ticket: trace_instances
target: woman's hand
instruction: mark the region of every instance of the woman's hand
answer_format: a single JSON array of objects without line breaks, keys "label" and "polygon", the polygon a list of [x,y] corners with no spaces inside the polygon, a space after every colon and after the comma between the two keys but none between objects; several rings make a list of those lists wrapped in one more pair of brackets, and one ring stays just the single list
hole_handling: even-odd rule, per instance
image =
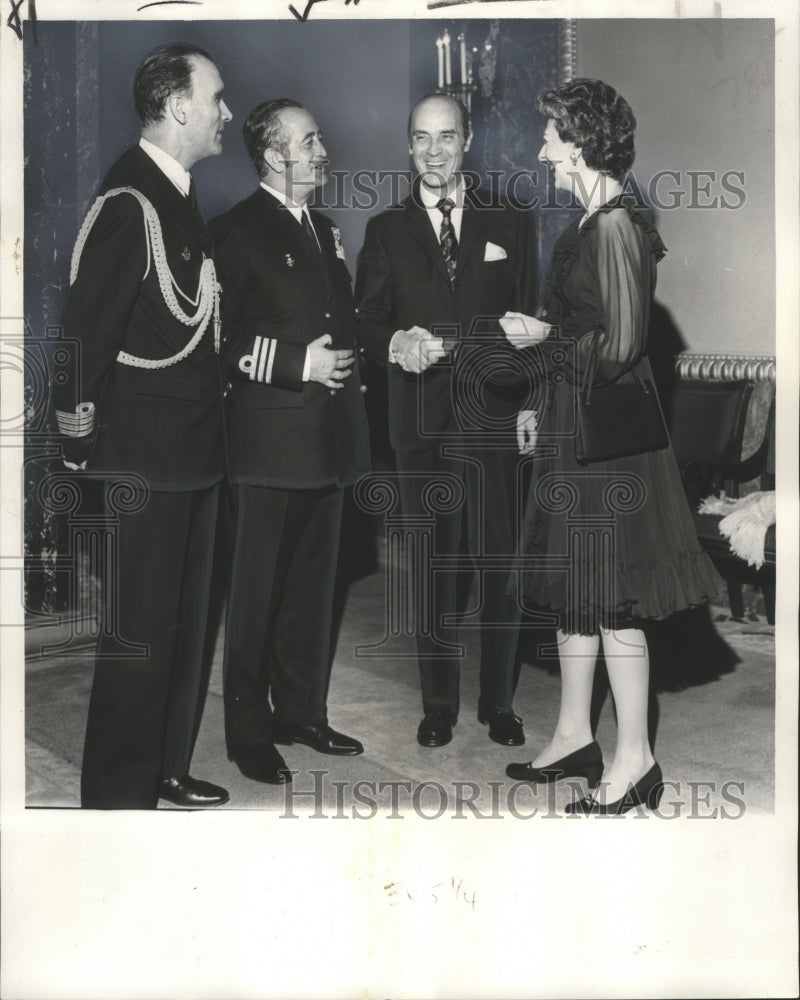
[{"label": "woman's hand", "polygon": [[521,410],[517,416],[517,439],[519,451],[523,455],[532,453],[535,447],[537,434],[537,428],[536,411],[530,410]]},{"label": "woman's hand", "polygon": [[516,349],[520,350],[545,340],[551,329],[550,325],[535,318],[519,312],[507,312],[499,320],[500,325],[507,339]]}]

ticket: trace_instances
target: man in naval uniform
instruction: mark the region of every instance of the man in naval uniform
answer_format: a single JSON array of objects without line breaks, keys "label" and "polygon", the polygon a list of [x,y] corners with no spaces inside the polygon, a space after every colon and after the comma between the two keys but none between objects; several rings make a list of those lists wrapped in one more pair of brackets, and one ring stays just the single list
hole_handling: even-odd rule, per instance
[{"label": "man in naval uniform", "polygon": [[136,71],[133,90],[142,139],[112,166],[79,235],[72,261],[71,285],[62,318],[65,336],[80,342],[78,377],[54,385],[56,415],[67,465],[105,480],[109,507],[118,514],[115,557],[106,582],[105,620],[98,646],[82,764],[81,801],[84,808],[155,808],[160,798],[184,806],[214,806],[228,801],[227,790],[188,775],[203,698],[201,685],[219,485],[226,472],[221,380],[218,356],[218,290],[208,233],[196,203],[189,169],[201,158],[220,154],[223,126],[231,119],[218,70],[206,52],[193,46],[170,44],[148,53]]},{"label": "man in naval uniform", "polygon": [[272,784],[288,782],[291,776],[275,744],[302,743],[323,754],[356,755],[364,749],[358,741],[331,728],[326,712],[331,659],[331,625],[344,489],[369,468],[368,433],[358,374],[354,364],[354,309],[350,280],[338,231],[324,215],[307,208],[314,191],[326,182],[328,158],[319,129],[310,112],[292,100],[262,102],[249,114],[244,126],[245,144],[262,181],[255,193],[210,223],[222,289],[222,315],[230,383],[228,428],[231,474],[238,511],[225,646],[225,705],[228,754],[248,778]]}]

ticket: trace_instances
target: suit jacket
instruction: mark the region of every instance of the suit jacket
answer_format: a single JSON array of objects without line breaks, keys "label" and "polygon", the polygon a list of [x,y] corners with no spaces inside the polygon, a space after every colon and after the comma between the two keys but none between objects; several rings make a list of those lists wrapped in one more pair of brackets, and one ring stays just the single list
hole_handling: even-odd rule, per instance
[{"label": "suit jacket", "polygon": [[530,381],[520,372],[525,363],[505,339],[496,319],[510,309],[532,314],[536,306],[536,256],[535,233],[531,214],[479,191],[466,191],[454,283],[449,280],[437,236],[418,195],[419,180],[413,192],[401,205],[384,212],[369,221],[357,271],[358,341],[366,355],[385,365],[394,332],[418,325],[456,345],[451,354],[420,375],[406,373],[397,365],[389,364],[388,376],[390,442],[400,452],[427,450],[438,443],[438,435],[457,429],[489,429],[521,409],[530,396]]},{"label": "suit jacket", "polygon": [[[133,195],[121,194],[106,200],[86,240],[75,282],[69,290],[62,317],[64,338],[80,351],[77,367],[54,384],[55,409],[72,414],[79,402],[95,403],[96,439],[87,468],[98,473],[138,472],[154,489],[181,490],[200,488],[219,481],[225,475],[224,430],[221,371],[213,345],[213,322],[209,325],[199,345],[183,360],[166,368],[153,370],[130,366],[116,361],[121,348],[134,356],[155,360],[173,356],[187,344],[196,328],[186,326],[174,317],[164,301],[146,238],[142,205]],[[197,299],[201,262],[212,251],[209,235],[196,207],[174,185],[141,148],[135,146],[117,161],[104,180],[100,192],[129,185],[145,195],[158,213],[169,266],[185,299],[177,295],[185,312],[194,312],[189,300]]]},{"label": "suit jacket", "polygon": [[222,287],[222,314],[229,387],[228,431],[232,481],[291,490],[349,485],[369,469],[368,429],[357,367],[337,391],[302,378],[307,345],[327,332],[332,338],[331,348],[354,348],[354,306],[349,275],[334,225],[316,210],[311,215],[322,253],[284,205],[260,187],[252,195],[212,221],[211,229]]}]

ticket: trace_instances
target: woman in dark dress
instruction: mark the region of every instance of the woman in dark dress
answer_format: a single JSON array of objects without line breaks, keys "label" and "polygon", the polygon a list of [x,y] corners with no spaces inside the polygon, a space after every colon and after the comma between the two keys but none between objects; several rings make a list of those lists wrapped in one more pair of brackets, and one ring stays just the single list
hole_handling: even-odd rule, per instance
[{"label": "woman in dark dress", "polygon": [[[538,783],[571,776],[585,776],[594,791],[567,810],[620,813],[642,803],[655,807],[662,791],[662,773],[652,754],[647,729],[649,662],[643,623],[704,602],[719,590],[721,580],[698,543],[671,447],[585,465],[577,462],[575,446],[576,396],[594,366],[593,387],[652,377],[647,355],[649,312],[656,281],[656,264],[666,251],[649,217],[622,188],[621,180],[633,163],[635,118],[626,100],[601,81],[578,79],[540,96],[539,109],[549,117],[539,158],[551,166],[557,187],[573,192],[586,211],[564,231],[555,249],[546,294],[545,321],[510,312],[501,322],[507,338],[516,348],[536,352],[544,374],[543,399],[537,414],[520,414],[521,447],[534,453],[533,474],[523,530],[522,551],[543,565],[518,574],[524,606],[558,613],[562,689],[560,713],[552,739],[532,763],[508,765],[508,776]],[[590,732],[590,709],[596,659],[602,645],[616,711],[618,734],[614,761],[604,769],[601,750]]]}]

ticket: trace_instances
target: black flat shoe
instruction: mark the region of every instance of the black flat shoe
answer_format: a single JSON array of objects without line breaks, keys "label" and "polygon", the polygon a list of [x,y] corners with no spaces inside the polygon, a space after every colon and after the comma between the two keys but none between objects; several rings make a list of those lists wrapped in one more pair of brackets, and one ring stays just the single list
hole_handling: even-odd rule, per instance
[{"label": "black flat shoe", "polygon": [[567,804],[565,812],[570,813],[579,813],[589,815],[622,815],[637,806],[645,806],[650,809],[657,809],[663,790],[663,777],[659,764],[655,762],[648,772],[635,784],[631,786],[623,797],[611,803],[603,804],[598,803],[592,796],[585,797],[576,802]]},{"label": "black flat shoe", "polygon": [[308,746],[321,754],[344,756],[353,756],[362,754],[364,749],[362,744],[355,739],[337,732],[327,725],[302,725],[285,723],[274,719],[273,726],[273,737],[275,743],[289,745],[293,743],[297,743]]},{"label": "black flat shoe", "polygon": [[187,774],[181,778],[174,777],[162,778],[159,789],[159,797],[176,805],[200,808],[222,805],[229,801],[229,793],[223,787],[204,781],[193,778]]},{"label": "black flat shoe", "polygon": [[228,759],[234,762],[244,776],[253,780],[264,783],[278,785],[286,784],[292,782],[292,774],[282,756],[272,743],[265,742],[257,745],[246,745],[228,748]]},{"label": "black flat shoe", "polygon": [[451,742],[453,734],[453,728],[456,723],[456,719],[453,712],[446,708],[438,708],[426,712],[418,727],[417,741],[421,746],[431,748],[444,746]]},{"label": "black flat shoe", "polygon": [[603,769],[602,751],[596,740],[592,742],[556,761],[543,767],[536,767],[529,763],[510,763],[506,769],[506,775],[517,780],[538,783],[549,783],[569,777],[585,777],[591,789],[599,784]]},{"label": "black flat shoe", "polygon": [[522,720],[511,711],[498,708],[485,709],[479,702],[477,718],[482,725],[489,725],[489,738],[496,743],[507,746],[518,746],[525,744],[525,738],[522,726]]}]

